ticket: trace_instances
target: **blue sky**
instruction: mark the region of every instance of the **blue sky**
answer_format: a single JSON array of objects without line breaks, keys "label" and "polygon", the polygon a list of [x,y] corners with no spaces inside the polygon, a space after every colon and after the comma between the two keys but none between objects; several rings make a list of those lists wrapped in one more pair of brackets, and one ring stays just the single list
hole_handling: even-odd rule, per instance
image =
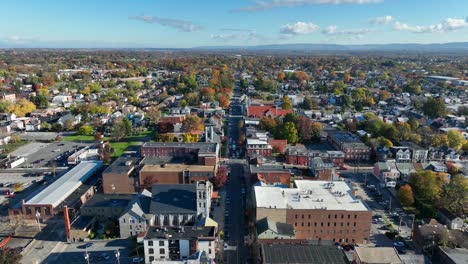
[{"label": "blue sky", "polygon": [[93,1],[89,0],[71,1],[49,0],[10,1],[3,0],[0,24],[4,26],[0,32],[0,47],[91,47],[108,47],[112,48],[131,47],[180,48],[210,45],[252,45],[282,43],[333,43],[339,44],[428,43],[463,42],[468,41],[468,1],[462,0],[371,0],[176,0],[109,0]]}]

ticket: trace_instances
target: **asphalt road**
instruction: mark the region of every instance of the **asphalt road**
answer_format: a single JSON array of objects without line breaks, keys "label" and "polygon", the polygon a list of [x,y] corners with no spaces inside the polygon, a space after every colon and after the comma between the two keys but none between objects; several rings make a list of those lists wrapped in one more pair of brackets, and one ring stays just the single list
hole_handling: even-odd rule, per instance
[{"label": "asphalt road", "polygon": [[[226,187],[226,199],[230,201],[226,203],[225,226],[225,243],[227,243],[230,248],[236,248],[233,250],[228,250],[224,251],[224,258],[227,263],[247,263],[247,250],[244,244],[244,237],[248,231],[244,216],[245,208],[244,200],[242,192],[242,184],[244,180],[243,160],[230,159],[229,164],[230,174],[228,183]],[[231,148],[233,143],[237,145],[237,143],[241,135],[241,131],[238,126],[239,122],[243,119],[239,117],[242,113],[242,107],[237,100],[232,100],[231,105],[230,114],[236,116],[229,119],[229,128],[228,133],[230,146],[229,157],[232,157],[239,149],[238,145],[235,150]],[[234,91],[234,98],[240,95],[237,87]],[[243,152],[242,148],[240,151]]]}]

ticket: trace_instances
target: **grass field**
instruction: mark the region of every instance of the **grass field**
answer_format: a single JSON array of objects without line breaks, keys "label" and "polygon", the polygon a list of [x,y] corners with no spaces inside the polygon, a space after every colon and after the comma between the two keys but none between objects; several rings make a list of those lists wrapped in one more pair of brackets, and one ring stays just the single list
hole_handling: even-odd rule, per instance
[{"label": "grass field", "polygon": [[[111,145],[114,149],[113,158],[120,156],[128,147],[137,145],[144,140],[143,139],[148,137],[152,138],[153,131],[148,130],[139,134],[128,136],[117,142],[113,141],[110,137],[105,137],[104,140],[109,140]],[[63,141],[86,142],[94,142],[94,136],[74,135],[70,135],[72,136],[67,136],[63,137]]]},{"label": "grass field", "polygon": [[0,152],[3,153],[9,153],[15,150],[21,146],[22,146],[28,143],[28,141],[24,141],[22,140],[14,143],[10,143],[5,145],[0,146]]}]

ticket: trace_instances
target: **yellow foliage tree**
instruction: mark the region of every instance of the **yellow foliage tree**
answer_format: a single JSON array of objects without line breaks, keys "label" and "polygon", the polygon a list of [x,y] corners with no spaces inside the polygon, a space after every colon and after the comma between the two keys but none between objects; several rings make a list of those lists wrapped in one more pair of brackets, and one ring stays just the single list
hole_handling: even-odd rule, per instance
[{"label": "yellow foliage tree", "polygon": [[9,112],[11,113],[15,113],[15,115],[19,117],[23,117],[27,114],[32,112],[37,109],[36,108],[35,104],[24,98],[23,98],[16,100],[15,104],[11,104],[8,108]]}]

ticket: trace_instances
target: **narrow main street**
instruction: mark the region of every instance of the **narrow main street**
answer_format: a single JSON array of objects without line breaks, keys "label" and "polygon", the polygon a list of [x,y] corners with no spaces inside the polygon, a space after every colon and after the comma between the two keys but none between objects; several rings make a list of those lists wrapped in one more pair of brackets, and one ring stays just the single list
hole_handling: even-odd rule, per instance
[{"label": "narrow main street", "polygon": [[244,216],[245,208],[243,193],[246,194],[246,189],[243,184],[244,180],[244,166],[245,162],[241,157],[243,151],[238,143],[241,134],[241,130],[238,123],[242,121],[242,107],[237,99],[240,94],[237,86],[234,91],[234,98],[231,102],[230,113],[230,117],[228,123],[228,158],[229,156],[228,165],[230,171],[229,178],[226,188],[227,197],[226,195],[225,230],[225,242],[228,246],[233,248],[233,250],[225,250],[225,257],[226,263],[247,263],[247,250],[244,244],[244,237],[248,231]]}]

